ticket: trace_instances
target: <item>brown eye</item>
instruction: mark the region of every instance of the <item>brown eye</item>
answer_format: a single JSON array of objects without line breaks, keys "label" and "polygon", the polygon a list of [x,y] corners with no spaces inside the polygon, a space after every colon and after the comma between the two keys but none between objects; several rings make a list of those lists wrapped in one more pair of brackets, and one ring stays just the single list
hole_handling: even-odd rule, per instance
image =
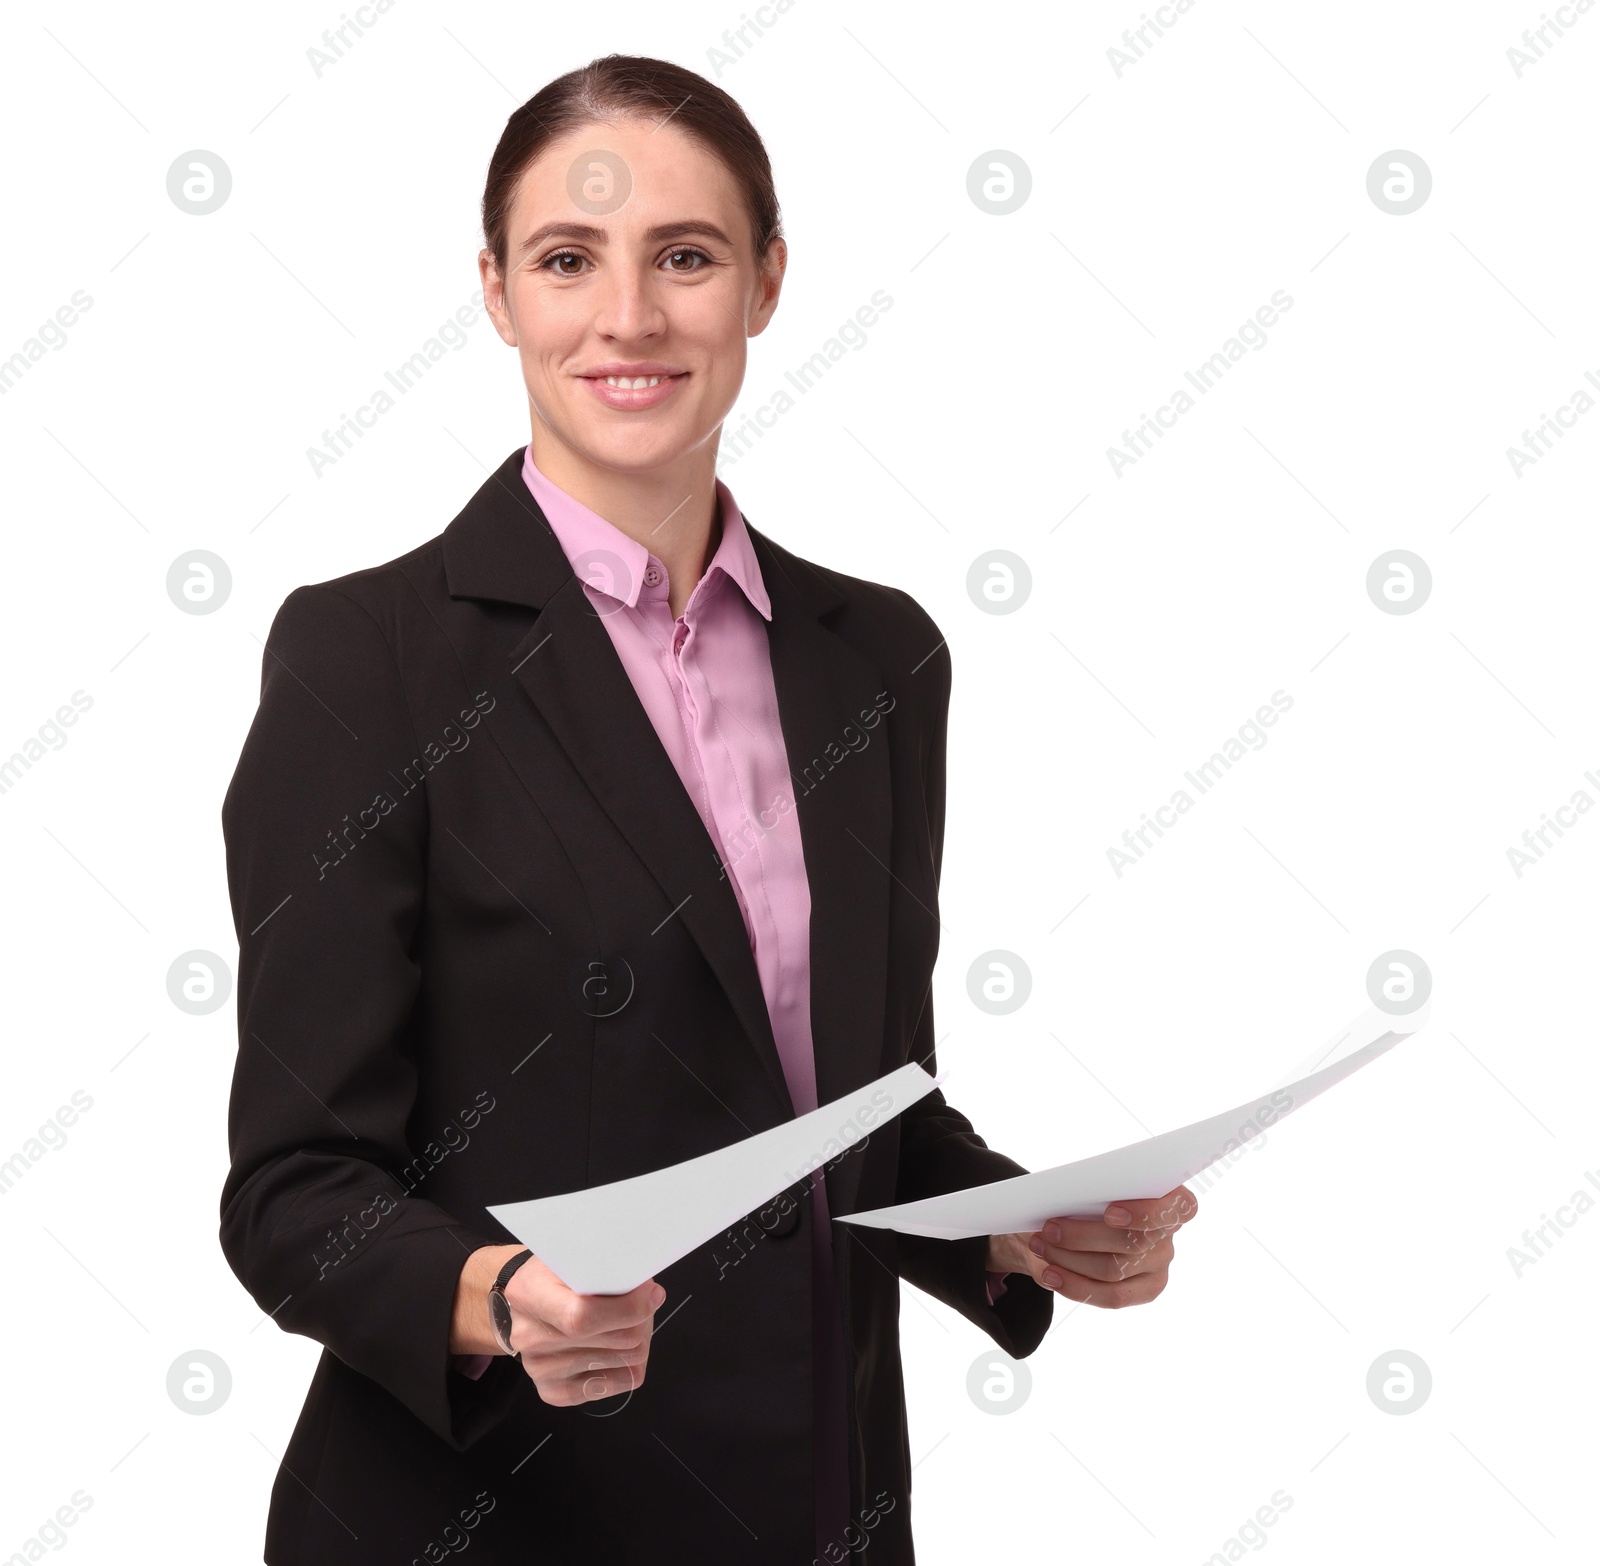
[{"label": "brown eye", "polygon": [[[669,262],[674,262],[681,258],[690,258],[698,262],[710,263],[710,258],[700,251],[692,248],[683,248],[671,252],[667,258]],[[668,268],[683,273],[690,273],[702,269],[699,265],[684,267],[672,266]]]}]

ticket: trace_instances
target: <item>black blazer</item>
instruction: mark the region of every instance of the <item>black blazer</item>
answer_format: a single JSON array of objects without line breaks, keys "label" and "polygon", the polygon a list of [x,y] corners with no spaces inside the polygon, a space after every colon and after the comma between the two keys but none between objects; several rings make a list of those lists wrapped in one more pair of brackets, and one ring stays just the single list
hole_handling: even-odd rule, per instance
[{"label": "black blazer", "polygon": [[[220,1242],[237,1277],[277,1324],[326,1346],[272,1492],[265,1561],[408,1564],[471,1549],[473,1562],[803,1563],[813,1560],[810,1201],[779,1201],[657,1275],[667,1293],[641,1388],[579,1409],[545,1405],[518,1364],[500,1356],[478,1383],[453,1369],[447,1342],[456,1280],[471,1249],[515,1240],[484,1208],[632,1177],[714,1149],[794,1117],[745,927],[708,835],[520,471],[519,447],[439,536],[390,563],[291,593],[270,629],[258,709],[222,809],[231,899],[240,944],[239,1031]],[[950,662],[939,628],[907,593],[805,562],[751,527],[773,614],[767,630],[811,893],[812,1018],[819,1102],[828,1102],[914,1059],[936,1072],[930,986],[937,946]],[[1054,1295],[1021,1276],[989,1307],[983,1238],[942,1242],[835,1224],[832,1237],[849,1363],[851,1496],[874,1563],[911,1562],[909,1453],[897,1333],[900,1277],[945,1301],[1017,1358],[1034,1351],[1050,1323]],[[903,1202],[1022,1173],[935,1090],[825,1169],[832,1214]]]}]

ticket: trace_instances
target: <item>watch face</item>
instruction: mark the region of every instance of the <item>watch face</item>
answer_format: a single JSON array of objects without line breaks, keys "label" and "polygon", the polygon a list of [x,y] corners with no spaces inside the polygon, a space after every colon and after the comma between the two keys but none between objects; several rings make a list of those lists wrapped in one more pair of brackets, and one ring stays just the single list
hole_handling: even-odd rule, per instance
[{"label": "watch face", "polygon": [[489,1310],[492,1332],[503,1350],[508,1354],[514,1353],[510,1338],[513,1322],[510,1308],[502,1292],[497,1288],[492,1288],[489,1295]]}]

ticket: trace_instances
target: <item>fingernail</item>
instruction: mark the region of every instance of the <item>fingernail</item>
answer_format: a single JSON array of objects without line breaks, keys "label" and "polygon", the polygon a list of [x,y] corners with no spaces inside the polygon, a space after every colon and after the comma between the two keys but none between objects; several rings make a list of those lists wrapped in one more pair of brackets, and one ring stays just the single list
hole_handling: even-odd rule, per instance
[{"label": "fingernail", "polygon": [[[1034,1254],[1042,1257],[1044,1254],[1044,1243],[1040,1236],[1036,1234],[1031,1236],[1028,1243],[1030,1249]],[[1052,1241],[1056,1238],[1059,1236],[1053,1236]]]},{"label": "fingernail", "polygon": [[1042,1282],[1049,1288],[1058,1288],[1062,1282],[1062,1275],[1052,1269],[1046,1269],[1042,1275]]},{"label": "fingernail", "polygon": [[1120,1206],[1110,1206],[1105,1210],[1104,1217],[1106,1222],[1112,1225],[1122,1225],[1128,1223],[1131,1217],[1130,1210]]},{"label": "fingernail", "polygon": [[1046,1239],[1053,1244],[1059,1243],[1061,1239],[1061,1230],[1056,1223],[1052,1222],[1046,1224],[1043,1231]]}]

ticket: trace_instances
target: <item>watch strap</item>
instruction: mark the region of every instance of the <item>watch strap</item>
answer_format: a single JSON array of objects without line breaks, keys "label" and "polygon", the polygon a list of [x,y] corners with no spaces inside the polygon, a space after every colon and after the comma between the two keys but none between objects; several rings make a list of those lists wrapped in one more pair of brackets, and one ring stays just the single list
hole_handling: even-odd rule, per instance
[{"label": "watch strap", "polygon": [[492,1289],[502,1291],[516,1271],[534,1255],[530,1249],[525,1249],[507,1260],[494,1281]]}]

